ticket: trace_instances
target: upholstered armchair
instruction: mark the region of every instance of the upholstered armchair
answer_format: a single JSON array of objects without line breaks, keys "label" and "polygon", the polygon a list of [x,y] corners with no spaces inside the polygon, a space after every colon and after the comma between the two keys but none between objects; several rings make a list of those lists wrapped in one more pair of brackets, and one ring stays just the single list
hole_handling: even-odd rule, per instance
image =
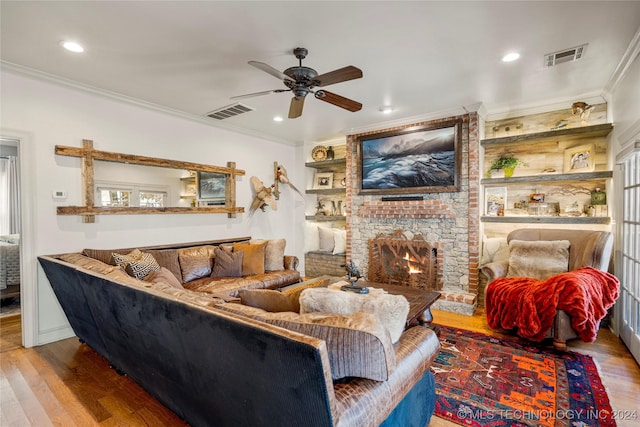
[{"label": "upholstered armchair", "polygon": [[[569,241],[568,256],[568,271],[573,271],[587,266],[606,272],[608,269],[613,247],[613,238],[610,232],[583,230],[535,229],[518,229],[511,232],[507,237],[507,242],[515,241]],[[566,349],[566,340],[578,337],[577,333],[572,329],[570,316],[563,310],[557,310],[552,327],[546,333],[545,338],[553,338],[555,348]],[[507,277],[509,270],[509,261],[488,263],[481,268],[481,273],[487,277],[489,284],[498,278]],[[530,260],[535,263],[535,259]]]}]

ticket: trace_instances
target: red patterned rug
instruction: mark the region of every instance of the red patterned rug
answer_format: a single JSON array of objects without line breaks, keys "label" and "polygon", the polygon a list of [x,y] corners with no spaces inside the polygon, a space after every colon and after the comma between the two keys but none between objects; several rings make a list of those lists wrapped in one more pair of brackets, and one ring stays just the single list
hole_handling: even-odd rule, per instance
[{"label": "red patterned rug", "polygon": [[437,392],[436,415],[459,424],[469,426],[498,426],[502,427],[551,426],[583,427],[588,426],[616,426],[609,400],[601,380],[596,365],[590,356],[568,351],[564,352],[527,345],[515,340],[494,337],[479,333],[441,326],[437,326],[440,330],[441,351],[432,366],[432,371],[435,375]]}]

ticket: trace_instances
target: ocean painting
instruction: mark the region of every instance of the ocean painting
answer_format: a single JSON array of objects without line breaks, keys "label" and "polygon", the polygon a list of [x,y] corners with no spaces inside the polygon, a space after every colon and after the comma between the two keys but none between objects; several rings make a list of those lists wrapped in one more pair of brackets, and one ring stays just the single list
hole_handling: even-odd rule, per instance
[{"label": "ocean painting", "polygon": [[362,192],[383,193],[401,192],[405,193],[417,190],[444,191],[450,191],[455,188],[457,167],[456,162],[456,126],[425,130],[365,140],[361,141],[361,173],[362,181],[361,186]]}]

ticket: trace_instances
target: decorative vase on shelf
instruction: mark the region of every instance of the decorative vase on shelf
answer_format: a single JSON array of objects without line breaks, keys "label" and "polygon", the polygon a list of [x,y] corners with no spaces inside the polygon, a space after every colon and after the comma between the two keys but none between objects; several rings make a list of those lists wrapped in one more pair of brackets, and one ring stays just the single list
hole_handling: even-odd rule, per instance
[{"label": "decorative vase on shelf", "polygon": [[326,155],[326,160],[333,160],[334,158],[334,151],[331,145],[327,148]]},{"label": "decorative vase on shelf", "polygon": [[507,178],[512,177],[514,173],[515,168],[513,167],[505,167],[503,168],[504,172],[504,177]]}]

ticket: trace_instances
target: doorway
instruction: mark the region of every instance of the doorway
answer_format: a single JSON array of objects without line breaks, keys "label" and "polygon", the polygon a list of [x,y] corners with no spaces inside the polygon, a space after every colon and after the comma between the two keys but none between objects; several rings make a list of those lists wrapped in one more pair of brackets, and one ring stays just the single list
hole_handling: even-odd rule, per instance
[{"label": "doorway", "polygon": [[[640,363],[640,208],[640,152],[636,152],[622,162],[623,172],[623,203],[621,219],[621,235],[622,242],[620,246],[618,264],[620,272],[619,276],[621,284],[620,296],[616,306],[617,319],[620,336],[627,346],[635,359]],[[640,143],[636,143],[636,147],[640,148]]]},{"label": "doorway", "polygon": [[21,265],[20,261],[21,247],[20,177],[19,168],[19,141],[11,138],[0,137],[0,318],[5,325],[6,319],[12,317],[21,316]]}]

